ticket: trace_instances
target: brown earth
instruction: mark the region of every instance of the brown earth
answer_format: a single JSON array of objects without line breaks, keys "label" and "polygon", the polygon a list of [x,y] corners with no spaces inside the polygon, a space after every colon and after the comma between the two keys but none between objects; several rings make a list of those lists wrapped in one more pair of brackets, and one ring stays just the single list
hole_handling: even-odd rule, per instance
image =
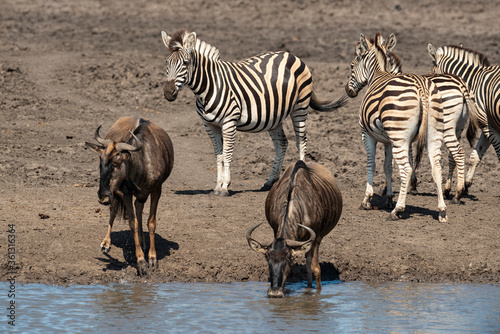
[{"label": "brown earth", "polygon": [[[312,71],[320,98],[338,98],[343,94],[356,41],[362,31],[366,35],[395,33],[399,41],[394,51],[402,58],[406,72],[426,73],[432,64],[426,50],[430,41],[436,46],[461,43],[488,56],[492,64],[500,64],[498,18],[500,13],[498,1],[388,1],[381,5],[374,1],[285,1],[179,1],[55,1],[5,0],[0,3],[0,104],[1,108],[0,141],[0,222],[0,281],[9,279],[7,236],[13,234],[17,281],[56,284],[85,284],[124,281],[194,281],[223,282],[267,279],[267,266],[263,258],[249,249],[244,236],[249,227],[264,220],[265,192],[257,191],[267,179],[275,152],[268,134],[237,133],[230,198],[221,198],[208,195],[215,183],[215,160],[210,141],[194,109],[194,95],[186,87],[174,103],[167,102],[162,96],[166,51],[160,37],[161,29],[171,33],[183,27],[196,32],[199,37],[218,47],[223,59],[236,61],[268,50],[288,50],[305,61]],[[324,164],[336,175],[343,193],[344,209],[338,225],[323,241],[320,256],[324,280],[339,278],[343,280],[453,282],[498,282],[500,278],[499,234],[500,220],[500,165],[491,148],[477,170],[475,182],[459,205],[448,205],[449,223],[438,223],[436,191],[426,161],[419,170],[421,194],[408,197],[406,210],[400,221],[386,221],[389,214],[380,196],[373,200],[380,210],[364,211],[358,209],[364,193],[366,178],[365,155],[357,119],[361,96],[334,113],[310,113],[307,126],[309,159]],[[160,206],[156,239],[160,269],[149,277],[139,278],[135,269],[132,237],[126,222],[115,223],[111,249],[108,255],[98,252],[107,227],[108,209],[97,203],[98,159],[83,143],[92,140],[95,128],[102,123],[105,131],[121,116],[138,115],[152,120],[167,130],[175,145],[175,167],[165,184]],[[285,129],[290,141],[285,167],[298,159],[290,120]],[[290,280],[304,279],[304,260],[299,258]],[[383,151],[378,147],[376,183],[383,182],[382,163]],[[258,238],[270,239],[272,231],[268,226],[255,232]],[[14,225],[15,233],[7,233],[9,223]],[[467,155],[472,151],[464,140]],[[396,175],[395,190],[399,189]]]}]

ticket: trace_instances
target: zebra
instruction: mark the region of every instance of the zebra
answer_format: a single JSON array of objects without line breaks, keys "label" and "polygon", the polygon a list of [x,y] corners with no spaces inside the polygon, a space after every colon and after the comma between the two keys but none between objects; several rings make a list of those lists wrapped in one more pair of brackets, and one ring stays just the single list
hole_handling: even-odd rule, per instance
[{"label": "zebra", "polygon": [[212,141],[217,161],[217,183],[212,193],[223,196],[229,196],[228,187],[231,181],[230,166],[232,159],[236,130],[250,132],[268,131],[274,144],[275,158],[270,175],[261,190],[267,191],[279,178],[288,143],[282,124],[289,115],[292,119],[300,161],[304,160],[306,153],[306,122],[309,106],[320,111],[329,111],[339,108],[347,103],[348,98],[344,95],[337,101],[320,101],[314,93],[311,72],[304,62],[292,54],[283,51],[263,53],[238,62],[222,61],[217,48],[197,38],[196,33],[181,29],[170,36],[162,30],[162,41],[169,51],[166,61],[167,68],[166,73],[167,81],[164,87],[164,96],[169,101],[174,101],[182,87],[186,85],[193,91],[196,97],[196,111],[202,119],[206,130]]},{"label": "zebra", "polygon": [[[449,151],[448,158],[449,165],[447,178],[444,188],[444,196],[448,197],[451,191],[452,179],[456,167],[457,170],[457,190],[451,202],[453,204],[458,204],[461,196],[465,191],[465,152],[460,142],[461,135],[469,117],[469,111],[470,109],[471,124],[476,124],[477,120],[477,112],[476,105],[464,81],[458,76],[451,74],[428,74],[423,76],[427,76],[438,88],[441,94],[444,126],[444,142]],[[387,58],[390,73],[402,73],[402,64],[400,58],[392,52],[392,49],[388,49]],[[416,192],[417,178],[416,180],[415,171],[418,167],[422,150],[417,151],[416,161],[411,179],[410,192]],[[396,45],[393,43],[392,48]]]},{"label": "zebra", "polygon": [[391,49],[395,44],[395,37],[392,33],[386,42],[378,32],[372,45],[362,33],[359,42],[356,47],[356,55],[351,64],[351,74],[350,79],[346,86],[346,91],[349,97],[355,97],[362,87],[369,85],[361,106],[359,122],[362,132],[362,138],[367,154],[367,186],[361,208],[366,209],[371,209],[370,201],[373,195],[373,176],[375,168],[375,158],[376,142],[382,142],[385,146],[385,155],[384,172],[386,176],[388,202],[391,207],[393,195],[391,180],[393,154],[400,171],[401,185],[397,203],[388,218],[394,220],[398,219],[398,214],[404,211],[408,186],[408,178],[412,172],[411,162],[409,158],[409,152],[412,141],[416,140],[419,146],[427,145],[432,171],[432,176],[437,186],[439,221],[444,222],[448,221],[441,182],[440,148],[443,141],[443,114],[441,108],[441,95],[437,87],[429,78],[414,74],[394,74],[386,72],[387,67],[387,49]]},{"label": "zebra", "polygon": [[[465,183],[466,188],[471,186],[474,173],[477,166],[480,162],[488,148],[492,143],[500,162],[500,66],[491,66],[486,56],[478,52],[459,46],[444,46],[437,49],[430,43],[428,45],[428,51],[433,61],[433,66],[430,73],[451,73],[460,76],[466,83],[471,93],[475,96],[478,112],[478,124],[482,131],[478,141],[469,159],[470,164]],[[473,136],[474,131],[470,131],[469,137]],[[473,126],[468,130],[474,130]]]}]

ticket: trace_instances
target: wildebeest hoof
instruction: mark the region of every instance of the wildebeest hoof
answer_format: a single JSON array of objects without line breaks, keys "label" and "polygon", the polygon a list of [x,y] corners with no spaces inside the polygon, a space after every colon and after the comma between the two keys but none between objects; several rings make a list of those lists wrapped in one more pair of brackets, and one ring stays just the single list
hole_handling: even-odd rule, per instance
[{"label": "wildebeest hoof", "polygon": [[149,269],[152,271],[156,271],[154,270],[158,269],[158,262],[156,258],[150,258],[149,261]]},{"label": "wildebeest hoof", "polygon": [[142,259],[138,261],[137,266],[139,276],[144,276],[148,274],[148,264],[145,259]]}]

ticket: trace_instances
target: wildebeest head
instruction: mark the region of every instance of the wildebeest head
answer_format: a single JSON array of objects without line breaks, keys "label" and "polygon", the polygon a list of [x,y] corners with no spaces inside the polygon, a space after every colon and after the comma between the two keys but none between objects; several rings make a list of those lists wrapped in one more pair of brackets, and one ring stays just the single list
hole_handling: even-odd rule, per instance
[{"label": "wildebeest head", "polygon": [[184,30],[180,30],[170,36],[162,30],[162,40],[170,52],[166,59],[166,69],[167,81],[164,87],[164,96],[169,101],[174,101],[176,98],[178,93],[186,83],[187,84],[191,76],[192,68],[191,54],[196,44],[196,33]]},{"label": "wildebeest head", "polygon": [[292,263],[295,256],[303,255],[308,252],[311,248],[316,236],[315,232],[310,228],[300,224],[297,224],[308,231],[310,235],[309,240],[303,242],[281,238],[276,238],[269,244],[262,244],[251,237],[251,235],[255,229],[263,223],[260,223],[249,229],[246,236],[249,246],[256,251],[264,254],[268,263],[271,285],[267,293],[267,297],[284,297],[284,284],[290,272]]},{"label": "wildebeest head", "polygon": [[120,199],[123,195],[122,190],[122,183],[126,180],[130,163],[130,152],[139,151],[142,147],[142,143],[133,133],[129,131],[135,141],[135,145],[121,142],[115,142],[109,139],[100,138],[99,131],[101,127],[100,125],[95,132],[95,139],[99,144],[85,142],[87,147],[100,154],[100,182],[98,194],[100,204],[108,205],[112,202],[113,198],[118,196]]}]

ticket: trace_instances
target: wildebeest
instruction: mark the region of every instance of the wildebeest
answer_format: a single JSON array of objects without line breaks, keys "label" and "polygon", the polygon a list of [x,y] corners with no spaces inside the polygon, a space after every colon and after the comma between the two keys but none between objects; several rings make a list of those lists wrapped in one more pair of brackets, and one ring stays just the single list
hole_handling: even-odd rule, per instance
[{"label": "wildebeest", "polygon": [[266,219],[274,231],[274,241],[268,244],[262,244],[251,237],[252,233],[261,223],[249,229],[246,236],[248,243],[253,250],[263,253],[268,261],[271,285],[267,293],[268,297],[284,297],[284,285],[291,268],[294,256],[305,254],[308,279],[308,287],[312,287],[312,274],[316,281],[317,292],[321,290],[321,272],[318,257],[319,246],[322,240],[336,225],[341,215],[342,209],[342,198],[340,190],[332,173],[325,167],[316,163],[306,164],[300,160],[288,167],[282,177],[271,189],[266,199],[265,206]]},{"label": "wildebeest", "polygon": [[[124,217],[128,217],[130,228],[133,232],[137,262],[137,268],[140,276],[148,272],[148,264],[144,257],[145,244],[142,226],[142,215],[144,204],[151,193],[151,204],[148,225],[150,240],[150,247],[148,256],[150,269],[154,270],[158,267],[154,239],[154,235],[156,227],[156,215],[158,203],[161,196],[162,185],[171,173],[174,162],[174,152],[171,140],[167,133],[161,128],[148,120],[136,117],[122,117],[112,126],[104,139],[99,136],[100,125],[96,130],[95,139],[99,144],[90,143],[86,142],[86,146],[100,154],[100,182],[98,191],[99,203],[110,206],[110,217],[107,233],[100,246],[101,251],[108,252],[111,244],[111,231],[115,217],[121,210]],[[135,214],[132,202],[134,196]]]}]

